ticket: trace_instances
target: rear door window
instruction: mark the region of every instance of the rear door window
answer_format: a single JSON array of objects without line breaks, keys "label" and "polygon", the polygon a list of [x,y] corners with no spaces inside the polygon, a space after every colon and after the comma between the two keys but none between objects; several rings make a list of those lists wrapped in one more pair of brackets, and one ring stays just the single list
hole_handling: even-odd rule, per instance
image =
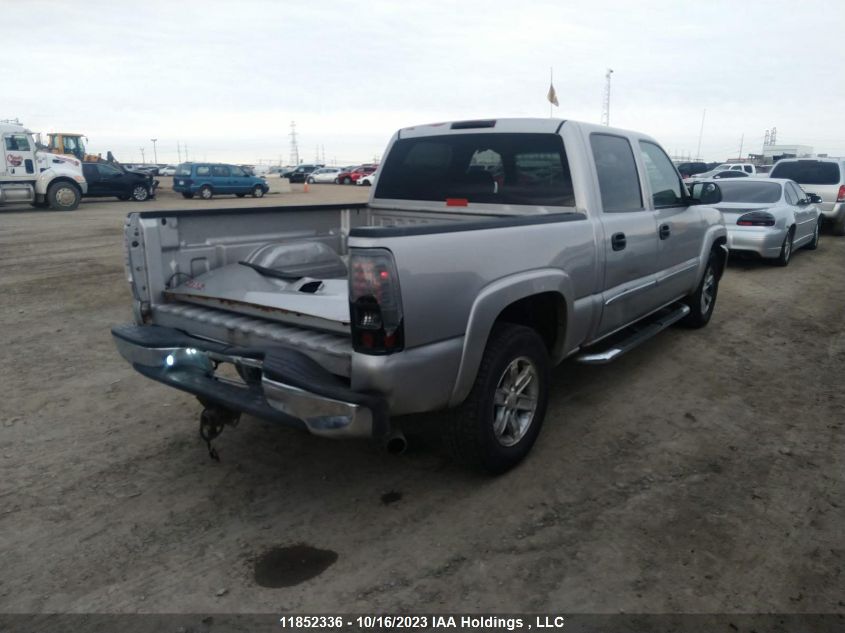
[{"label": "rear door window", "polygon": [[217,177],[230,177],[230,171],[227,166],[219,165],[213,165],[211,169],[212,176]]},{"label": "rear door window", "polygon": [[591,134],[590,140],[598,178],[603,210],[607,212],[618,212],[642,210],[643,206],[639,177],[632,148],[629,141],[622,137],[605,134]]},{"label": "rear door window", "polygon": [[575,206],[575,201],[568,161],[562,139],[559,135],[546,133],[466,133],[402,139],[395,142],[381,168],[375,195],[379,198],[394,199],[440,201],[459,199],[469,202],[520,205]]},{"label": "rear door window", "polygon": [[682,186],[679,176],[670,160],[660,147],[653,143],[645,141],[639,141],[642,158],[646,168],[646,172],[651,188],[654,208],[677,206],[684,204],[684,198],[682,194]]},{"label": "rear door window", "polygon": [[784,178],[792,180],[800,184],[817,185],[832,185],[840,183],[840,168],[838,163],[834,162],[810,160],[797,160],[799,161],[780,162],[775,165],[770,174],[771,178]]},{"label": "rear door window", "polygon": [[208,176],[210,173],[210,167],[207,165],[199,165],[201,166],[197,166],[196,171],[197,176]]}]

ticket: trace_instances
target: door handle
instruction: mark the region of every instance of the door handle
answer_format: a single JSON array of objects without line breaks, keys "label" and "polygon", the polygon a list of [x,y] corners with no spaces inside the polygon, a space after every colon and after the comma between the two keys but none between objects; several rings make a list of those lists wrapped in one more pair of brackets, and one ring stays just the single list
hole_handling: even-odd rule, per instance
[{"label": "door handle", "polygon": [[670,237],[671,232],[669,224],[662,224],[659,229],[659,236],[662,241]]},{"label": "door handle", "polygon": [[612,250],[619,251],[625,249],[626,245],[626,238],[625,234],[620,232],[613,234],[611,238],[611,242]]}]

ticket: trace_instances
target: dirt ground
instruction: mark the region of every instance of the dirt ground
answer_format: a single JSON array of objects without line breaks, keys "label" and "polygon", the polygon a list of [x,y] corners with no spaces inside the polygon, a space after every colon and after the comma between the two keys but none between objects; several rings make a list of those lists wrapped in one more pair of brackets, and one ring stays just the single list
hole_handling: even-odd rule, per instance
[{"label": "dirt ground", "polygon": [[[842,590],[845,448],[843,437],[845,334],[845,239],[824,234],[818,251],[798,251],[787,269],[752,263],[731,263],[723,280],[714,319],[703,331],[671,329],[608,367],[586,367],[567,362],[556,370],[546,424],[530,459],[499,479],[475,475],[450,462],[431,440],[399,458],[365,442],[332,442],[247,417],[216,441],[222,462],[212,462],[198,436],[199,405],[192,397],[140,377],[118,356],[109,334],[110,325],[131,320],[129,295],[123,272],[122,223],[129,210],[363,201],[367,188],[293,185],[294,192],[242,200],[185,201],[165,192],[153,203],[88,202],[67,214],[12,206],[0,209],[0,386],[0,613],[67,612],[157,613],[431,611],[500,612],[845,612]],[[302,545],[323,549],[323,573],[292,586],[272,588],[259,585],[273,548]],[[435,425],[436,416],[420,416],[413,424]]]}]

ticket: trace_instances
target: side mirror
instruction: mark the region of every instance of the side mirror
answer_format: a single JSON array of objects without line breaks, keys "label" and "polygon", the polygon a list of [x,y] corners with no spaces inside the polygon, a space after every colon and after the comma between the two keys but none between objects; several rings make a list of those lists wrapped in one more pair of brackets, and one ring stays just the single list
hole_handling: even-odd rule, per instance
[{"label": "side mirror", "polygon": [[807,196],[807,200],[808,200],[810,204],[819,204],[823,202],[821,196],[812,193],[808,193]]},{"label": "side mirror", "polygon": [[721,190],[717,184],[709,182],[694,182],[690,185],[691,201],[691,205],[702,204],[711,205],[721,202],[722,198]]}]

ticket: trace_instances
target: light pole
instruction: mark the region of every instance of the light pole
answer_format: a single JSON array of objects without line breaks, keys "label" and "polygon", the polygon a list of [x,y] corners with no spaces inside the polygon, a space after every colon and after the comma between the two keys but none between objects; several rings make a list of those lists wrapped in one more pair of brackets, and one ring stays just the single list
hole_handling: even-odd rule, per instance
[{"label": "light pole", "polygon": [[145,164],[145,155],[144,153],[145,151],[143,147],[141,147],[140,149],[139,147],[142,157],[142,164]]},{"label": "light pole", "polygon": [[154,154],[154,163],[158,164],[157,163],[157,157],[156,144],[157,140],[158,139],[154,138],[150,140],[153,144]]}]

